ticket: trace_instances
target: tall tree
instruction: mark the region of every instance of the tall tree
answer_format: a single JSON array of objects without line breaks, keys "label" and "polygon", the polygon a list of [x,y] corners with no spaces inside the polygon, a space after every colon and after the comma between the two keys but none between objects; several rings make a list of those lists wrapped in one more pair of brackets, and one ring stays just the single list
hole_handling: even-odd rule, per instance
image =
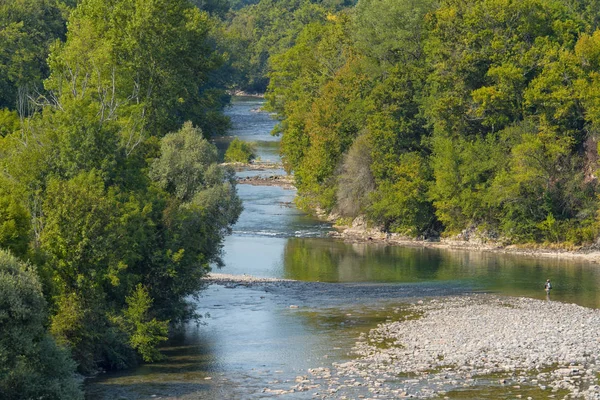
[{"label": "tall tree", "polygon": [[223,127],[223,122],[206,117],[211,114],[205,106],[213,94],[210,90],[209,74],[222,62],[207,38],[212,22],[208,15],[184,0],[166,1],[83,0],[71,14],[66,42],[55,47],[50,58],[51,75],[45,86],[54,92],[59,101],[66,94],[75,97],[89,95],[98,100],[103,106],[103,112],[110,116],[119,107],[119,117],[137,120],[141,127],[152,134],[163,135],[189,120],[204,128],[206,134],[212,134]]},{"label": "tall tree", "polygon": [[66,25],[67,9],[56,0],[15,0],[0,2],[0,108],[18,109],[21,114],[29,114],[27,97],[42,89],[42,80],[48,76],[49,70],[46,60],[49,53],[51,44],[58,39],[63,39],[66,32]]}]

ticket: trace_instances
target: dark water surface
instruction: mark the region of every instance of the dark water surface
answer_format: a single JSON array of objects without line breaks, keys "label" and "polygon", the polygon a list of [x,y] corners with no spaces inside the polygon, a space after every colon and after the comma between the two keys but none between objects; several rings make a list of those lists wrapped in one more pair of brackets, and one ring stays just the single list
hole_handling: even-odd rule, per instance
[{"label": "dark water surface", "polygon": [[[230,288],[217,285],[207,287],[198,301],[199,311],[210,314],[201,325],[189,324],[164,348],[167,360],[121,373],[106,374],[89,382],[87,388],[89,398],[110,399],[182,398],[206,399],[257,398],[268,397],[263,388],[289,389],[297,376],[305,375],[309,367],[330,366],[332,362],[345,360],[352,356],[348,353],[359,334],[394,316],[401,305],[412,300],[395,297],[395,290],[410,288],[410,292],[424,295],[478,291],[544,299],[543,282],[550,277],[554,286],[551,300],[576,303],[588,307],[600,308],[600,267],[596,264],[568,260],[542,259],[490,253],[408,247],[393,247],[377,244],[349,244],[327,238],[329,225],[311,218],[293,207],[295,192],[277,187],[241,185],[237,188],[246,208],[224,246],[226,266],[218,272],[336,283],[328,296],[327,287],[320,294],[273,292],[243,287]],[[262,159],[270,161],[278,161],[278,140],[269,134],[275,122],[265,113],[258,112],[262,99],[237,99],[229,111],[233,124],[231,135],[256,142]],[[283,173],[277,170],[244,172],[239,174],[264,174]],[[284,398],[311,398],[313,393],[309,391]],[[370,291],[385,293],[384,298],[359,295]]]}]

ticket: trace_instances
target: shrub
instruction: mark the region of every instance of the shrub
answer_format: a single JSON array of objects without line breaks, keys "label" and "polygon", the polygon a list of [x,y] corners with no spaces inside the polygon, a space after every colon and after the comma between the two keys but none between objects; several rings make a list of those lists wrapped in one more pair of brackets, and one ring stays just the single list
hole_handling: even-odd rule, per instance
[{"label": "shrub", "polygon": [[251,143],[245,142],[236,137],[230,144],[225,154],[225,162],[236,162],[247,163],[251,161],[256,158],[256,153],[255,144]]}]

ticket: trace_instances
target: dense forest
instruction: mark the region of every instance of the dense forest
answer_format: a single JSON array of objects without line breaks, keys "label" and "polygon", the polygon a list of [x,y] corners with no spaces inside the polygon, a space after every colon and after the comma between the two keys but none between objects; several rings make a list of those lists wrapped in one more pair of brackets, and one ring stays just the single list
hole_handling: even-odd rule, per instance
[{"label": "dense forest", "polygon": [[507,243],[540,243],[566,246],[595,244],[600,230],[597,171],[600,117],[600,3],[596,0],[322,0],[17,0],[0,3],[0,339],[0,392],[7,398],[76,399],[83,395],[74,371],[87,375],[101,369],[118,369],[161,358],[158,347],[176,325],[197,317],[190,298],[202,288],[201,278],[213,267],[221,264],[221,243],[242,210],[232,170],[220,165],[221,158],[210,138],[225,132],[229,123],[223,112],[233,91],[266,92],[266,108],[277,115],[285,168],[295,176],[299,206],[311,212],[327,212],[347,221],[360,216],[386,231],[417,237],[475,234]]},{"label": "dense forest", "polygon": [[309,210],[320,210],[347,218],[362,215],[386,231],[417,237],[475,235],[508,243],[544,243],[570,246],[594,243],[598,235],[597,161],[600,120],[600,32],[597,28],[600,6],[596,1],[489,0],[407,1],[383,0],[360,0],[356,7],[329,14],[305,26],[290,49],[272,55],[269,66],[268,107],[279,115],[278,133],[282,134],[282,153],[287,170],[294,172],[299,193],[298,204]]},{"label": "dense forest", "polygon": [[87,375],[101,369],[117,369],[162,357],[156,347],[168,337],[170,328],[197,315],[189,299],[202,288],[201,278],[212,266],[221,264],[221,242],[242,210],[235,187],[233,171],[221,166],[217,150],[208,138],[225,130],[228,122],[221,112],[228,99],[224,75],[228,60],[219,46],[221,21],[185,0],[85,0],[76,5],[56,0],[17,0],[0,4],[0,249],[0,392],[3,398],[70,399],[83,396],[74,370]]}]

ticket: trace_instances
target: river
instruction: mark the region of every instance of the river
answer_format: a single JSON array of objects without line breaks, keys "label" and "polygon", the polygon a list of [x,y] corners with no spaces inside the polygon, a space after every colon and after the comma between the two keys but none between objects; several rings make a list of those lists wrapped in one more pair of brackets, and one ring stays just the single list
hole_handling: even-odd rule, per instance
[{"label": "river", "polygon": [[[197,301],[199,311],[205,315],[200,324],[190,323],[164,346],[165,361],[122,372],[104,374],[85,383],[89,399],[149,399],[153,398],[212,399],[262,398],[272,396],[264,389],[287,389],[310,368],[326,366],[353,357],[351,349],[358,336],[383,321],[391,320],[408,298],[396,295],[402,292],[417,296],[442,295],[448,293],[491,292],[503,295],[544,299],[543,283],[549,277],[553,283],[552,299],[600,309],[600,269],[597,264],[569,260],[538,258],[490,253],[413,247],[393,247],[375,243],[349,244],[327,237],[330,226],[299,211],[293,205],[295,191],[273,186],[238,185],[245,210],[224,244],[224,266],[222,273],[334,283],[313,293],[257,290],[253,287],[210,285]],[[255,98],[235,98],[229,112],[233,125],[229,137],[217,143],[220,147],[234,136],[256,143],[261,161],[279,162],[278,138],[270,135],[274,122],[267,113],[259,111],[263,100]],[[239,176],[283,174],[283,170],[241,171]],[[316,394],[308,391],[284,398],[312,398]]]}]

